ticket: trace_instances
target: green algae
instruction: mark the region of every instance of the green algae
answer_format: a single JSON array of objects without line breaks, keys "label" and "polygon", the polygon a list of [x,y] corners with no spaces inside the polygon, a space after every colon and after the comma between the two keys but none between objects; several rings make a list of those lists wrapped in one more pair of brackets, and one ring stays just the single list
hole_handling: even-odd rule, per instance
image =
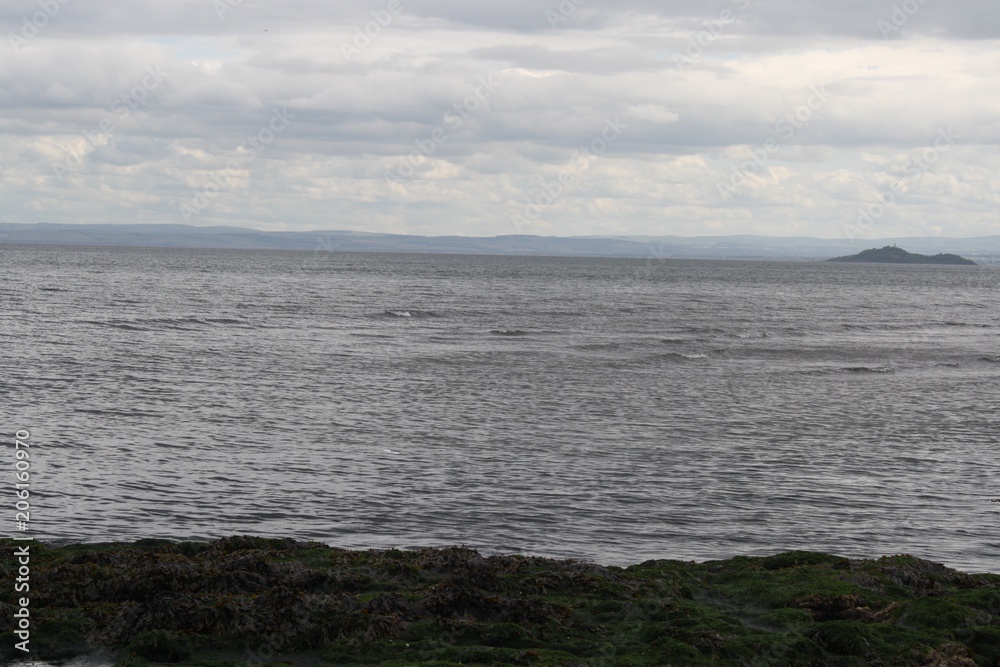
[{"label": "green algae", "polygon": [[[71,545],[55,548],[33,542],[31,592],[33,658],[66,658],[101,648],[116,652],[120,665],[201,665],[211,667],[246,665],[458,665],[599,666],[726,665],[764,667],[770,665],[1000,665],[1000,576],[970,575],[907,555],[855,561],[828,554],[797,551],[761,558],[740,557],[701,564],[659,560],[622,568],[523,556],[484,556],[467,548],[350,551],[295,540],[237,536],[205,544],[144,540],[128,544]],[[5,614],[2,638],[6,658],[13,657],[11,614]],[[9,591],[0,603],[12,610],[15,596]],[[8,554],[14,543],[3,541]]]}]

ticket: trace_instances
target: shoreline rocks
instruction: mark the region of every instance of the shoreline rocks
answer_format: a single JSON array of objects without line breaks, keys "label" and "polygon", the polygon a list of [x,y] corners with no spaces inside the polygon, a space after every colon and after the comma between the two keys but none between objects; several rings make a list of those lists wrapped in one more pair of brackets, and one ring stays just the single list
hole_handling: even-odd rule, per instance
[{"label": "shoreline rocks", "polygon": [[[485,556],[465,547],[354,551],[294,540],[236,536],[205,543],[141,540],[136,542],[52,547],[33,541],[31,567],[32,658],[70,658],[101,649],[113,652],[121,664],[260,665],[292,662],[298,665],[669,665],[1000,665],[1000,574],[967,574],[905,554],[864,561],[804,551],[699,563],[655,559],[625,568],[528,556]],[[4,656],[17,657],[11,614],[5,612],[2,630]],[[20,595],[10,586],[0,601],[9,612]],[[3,540],[6,553],[13,553],[15,542]]]}]

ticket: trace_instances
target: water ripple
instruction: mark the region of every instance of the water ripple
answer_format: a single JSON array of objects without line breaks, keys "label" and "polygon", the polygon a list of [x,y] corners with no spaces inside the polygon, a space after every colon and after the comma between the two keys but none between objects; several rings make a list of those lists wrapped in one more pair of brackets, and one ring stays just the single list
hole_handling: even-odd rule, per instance
[{"label": "water ripple", "polygon": [[997,570],[995,535],[1000,531],[995,446],[999,423],[992,405],[1000,387],[996,333],[1000,296],[993,290],[967,287],[963,271],[807,264],[607,260],[334,254],[324,269],[304,271],[298,254],[2,247],[24,269],[0,288],[17,306],[1,328],[8,373],[0,382],[5,407],[33,434],[40,538],[90,541],[146,537],[209,538],[238,532],[293,536],[353,548],[465,543],[488,552],[522,552],[627,564],[651,558],[707,559],[801,548],[861,556],[908,552],[968,570]]}]

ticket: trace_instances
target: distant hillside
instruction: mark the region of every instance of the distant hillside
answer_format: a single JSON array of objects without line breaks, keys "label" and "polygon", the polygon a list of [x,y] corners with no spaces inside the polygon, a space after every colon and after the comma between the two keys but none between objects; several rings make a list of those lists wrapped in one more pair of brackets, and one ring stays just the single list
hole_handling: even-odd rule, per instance
[{"label": "distant hillside", "polygon": [[[250,228],[217,226],[204,227],[176,224],[79,224],[57,223],[0,223],[0,247],[12,244],[180,248],[298,250],[302,251],[469,254],[582,257],[628,257],[649,259],[712,259],[821,261],[833,256],[857,251],[857,242],[847,238],[775,237],[747,235],[715,236],[588,236],[566,237],[529,235],[473,236],[426,236],[338,230],[268,232]],[[1000,236],[971,238],[919,237],[879,239],[865,243],[898,244],[922,252],[946,252],[974,258],[977,264],[1000,264]]]},{"label": "distant hillside", "polygon": [[975,265],[975,262],[957,255],[939,253],[935,255],[926,255],[908,252],[895,246],[886,246],[880,249],[871,249],[865,250],[855,255],[838,257],[827,260],[833,262],[880,263],[929,264]]},{"label": "distant hillside", "polygon": [[30,224],[0,223],[0,244],[18,244],[231,249],[263,249],[343,252],[348,251],[368,252],[612,257],[638,257],[651,256],[648,244],[611,238],[551,237],[524,235],[507,235],[491,237],[456,236],[427,236],[375,233],[341,230],[302,232],[267,232],[254,229],[233,227],[199,227],[176,224],[97,224],[62,224],[40,223]]}]

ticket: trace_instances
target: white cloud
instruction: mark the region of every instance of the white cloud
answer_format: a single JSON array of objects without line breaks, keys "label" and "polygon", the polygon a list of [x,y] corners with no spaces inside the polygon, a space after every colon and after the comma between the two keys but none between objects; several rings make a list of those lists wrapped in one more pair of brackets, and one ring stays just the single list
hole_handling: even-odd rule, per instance
[{"label": "white cloud", "polygon": [[626,112],[627,118],[642,121],[646,121],[659,124],[674,123],[679,120],[679,115],[675,112],[653,104],[642,104],[630,107]]},{"label": "white cloud", "polygon": [[[182,222],[182,212],[200,193],[212,196],[189,220],[198,225],[235,224],[267,229],[343,228],[416,233],[488,235],[515,232],[511,220],[545,185],[568,173],[573,177],[525,228],[524,233],[573,234],[765,233],[837,236],[886,187],[899,181],[913,155],[933,147],[937,131],[949,127],[958,139],[918,176],[900,182],[901,195],[878,222],[882,236],[908,231],[970,235],[995,233],[998,192],[996,146],[1000,139],[1000,54],[996,13],[987,2],[925,3],[884,38],[877,22],[892,19],[893,3],[741,0],[713,3],[591,0],[553,28],[546,17],[559,3],[528,0],[480,3],[401,0],[402,11],[385,20],[386,4],[297,1],[269,6],[244,1],[220,19],[209,0],[144,5],[119,0],[68,3],[29,39],[20,33],[38,7],[34,2],[10,2],[0,12],[13,38],[0,45],[0,220],[68,222]],[[601,132],[617,118],[624,128],[582,163],[578,151],[600,144]],[[729,199],[717,187],[750,163]],[[279,132],[267,133],[274,114],[284,108],[291,118]],[[346,57],[345,43],[360,51]]]}]

